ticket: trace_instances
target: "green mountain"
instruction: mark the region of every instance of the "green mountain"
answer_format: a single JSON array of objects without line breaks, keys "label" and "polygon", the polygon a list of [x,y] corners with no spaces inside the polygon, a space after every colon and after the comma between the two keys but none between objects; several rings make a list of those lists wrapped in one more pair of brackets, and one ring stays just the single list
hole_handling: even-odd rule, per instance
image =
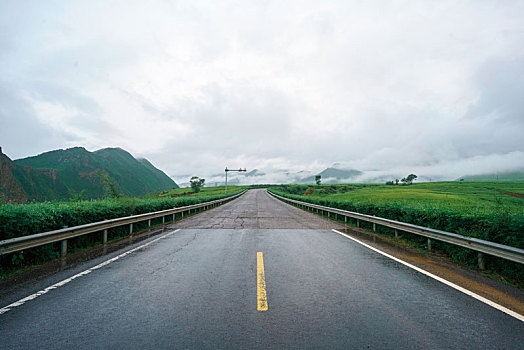
[{"label": "green mountain", "polygon": [[468,175],[462,177],[456,180],[464,179],[466,181],[520,181],[524,180],[524,169],[521,170],[508,172],[495,173],[487,174],[474,175],[470,176]]},{"label": "green mountain", "polygon": [[28,201],[64,200],[79,196],[84,199],[102,198],[107,196],[110,182],[118,193],[128,196],[141,196],[154,192],[167,190],[178,187],[175,182],[145,159],[135,159],[131,154],[119,148],[108,148],[90,152],[80,146],[64,150],[57,150],[44,153],[40,155],[12,161],[0,151],[0,191],[4,202],[11,201],[21,203]]}]

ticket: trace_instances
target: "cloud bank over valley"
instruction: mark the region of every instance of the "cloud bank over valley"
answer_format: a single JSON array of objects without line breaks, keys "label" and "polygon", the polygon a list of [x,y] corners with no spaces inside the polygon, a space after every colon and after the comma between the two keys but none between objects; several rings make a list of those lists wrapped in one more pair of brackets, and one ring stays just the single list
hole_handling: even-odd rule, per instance
[{"label": "cloud bank over valley", "polygon": [[182,184],[194,175],[206,178],[208,184],[223,181],[223,168],[259,169],[259,175],[241,178],[247,183],[286,183],[309,176],[330,167],[360,170],[362,174],[347,181],[375,181],[415,173],[428,181],[457,179],[462,176],[524,169],[524,19],[524,3],[520,1],[394,1],[288,1],[240,2],[228,1],[117,1],[112,2],[82,1],[69,2],[5,1],[0,6],[0,147],[14,160],[54,149],[82,146],[90,150],[118,146],[138,157],[144,157]]}]

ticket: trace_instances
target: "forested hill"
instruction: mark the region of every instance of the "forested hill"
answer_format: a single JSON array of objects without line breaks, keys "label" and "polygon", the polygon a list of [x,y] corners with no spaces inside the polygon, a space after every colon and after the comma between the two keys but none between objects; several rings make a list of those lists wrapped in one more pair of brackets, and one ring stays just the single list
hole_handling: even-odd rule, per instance
[{"label": "forested hill", "polygon": [[90,152],[80,146],[68,149],[51,151],[35,156],[13,161],[0,152],[0,192],[3,203],[10,202],[23,203],[29,201],[36,201],[102,198],[113,194],[112,192],[128,196],[142,196],[152,192],[163,191],[179,187],[173,180],[145,159],[135,159],[131,154],[119,148],[108,148]]}]

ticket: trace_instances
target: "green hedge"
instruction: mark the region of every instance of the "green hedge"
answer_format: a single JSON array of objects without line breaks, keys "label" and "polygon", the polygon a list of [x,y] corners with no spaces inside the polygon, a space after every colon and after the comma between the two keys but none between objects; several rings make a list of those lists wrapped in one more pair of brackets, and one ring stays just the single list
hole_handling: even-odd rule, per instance
[{"label": "green hedge", "polygon": [[[524,218],[518,214],[502,211],[497,213],[470,215],[440,208],[414,208],[397,204],[375,204],[314,198],[288,193],[279,189],[271,189],[271,192],[288,198],[319,205],[380,217],[445,231],[524,249]],[[509,278],[522,287],[524,286],[524,267],[520,264],[490,256],[486,256],[487,268]],[[434,241],[432,247],[443,251],[453,259],[471,266],[477,266],[477,252],[445,243]],[[427,238],[415,235],[405,234],[409,239],[421,247],[425,246]],[[393,235],[394,230],[378,226],[380,233]]]},{"label": "green hedge", "polygon": [[[49,202],[14,205],[10,204],[0,206],[0,240],[7,239],[60,229],[66,226],[70,227],[117,218],[191,205],[227,197],[223,195],[195,195],[181,197],[141,199],[135,198],[124,198],[71,202]],[[55,243],[44,246],[33,248],[26,251],[0,256],[0,277],[8,273],[27,265],[35,264],[58,257],[60,250],[59,243]],[[101,242],[100,233],[93,233],[68,240],[68,251],[73,251],[91,246]],[[109,229],[108,239],[113,240],[128,234],[128,226]],[[135,224],[135,231],[147,228],[147,222]],[[161,223],[162,218],[153,220],[152,225]],[[227,196],[231,196],[241,191],[239,189]]]}]

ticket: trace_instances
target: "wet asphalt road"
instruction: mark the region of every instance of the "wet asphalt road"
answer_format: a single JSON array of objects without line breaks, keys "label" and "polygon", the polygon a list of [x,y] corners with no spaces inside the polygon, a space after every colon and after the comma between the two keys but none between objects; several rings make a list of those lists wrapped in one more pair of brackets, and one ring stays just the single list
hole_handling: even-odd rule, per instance
[{"label": "wet asphalt road", "polygon": [[[176,226],[182,230],[22,305],[0,316],[0,348],[13,349],[44,348],[195,348],[199,349],[236,348],[369,348],[373,349],[400,348],[520,349],[524,347],[524,323],[409,268],[363,247],[331,231],[337,224],[281,203],[260,190],[249,192],[240,198],[223,206],[181,221]],[[263,252],[269,311],[257,311],[257,252]]]},{"label": "wet asphalt road", "polygon": [[273,198],[263,189],[259,190],[251,190],[233,202],[222,206],[217,210],[211,210],[179,222],[179,223],[173,227],[180,228],[223,229],[331,229],[335,228],[344,229],[343,225],[333,222],[291,206]]}]

